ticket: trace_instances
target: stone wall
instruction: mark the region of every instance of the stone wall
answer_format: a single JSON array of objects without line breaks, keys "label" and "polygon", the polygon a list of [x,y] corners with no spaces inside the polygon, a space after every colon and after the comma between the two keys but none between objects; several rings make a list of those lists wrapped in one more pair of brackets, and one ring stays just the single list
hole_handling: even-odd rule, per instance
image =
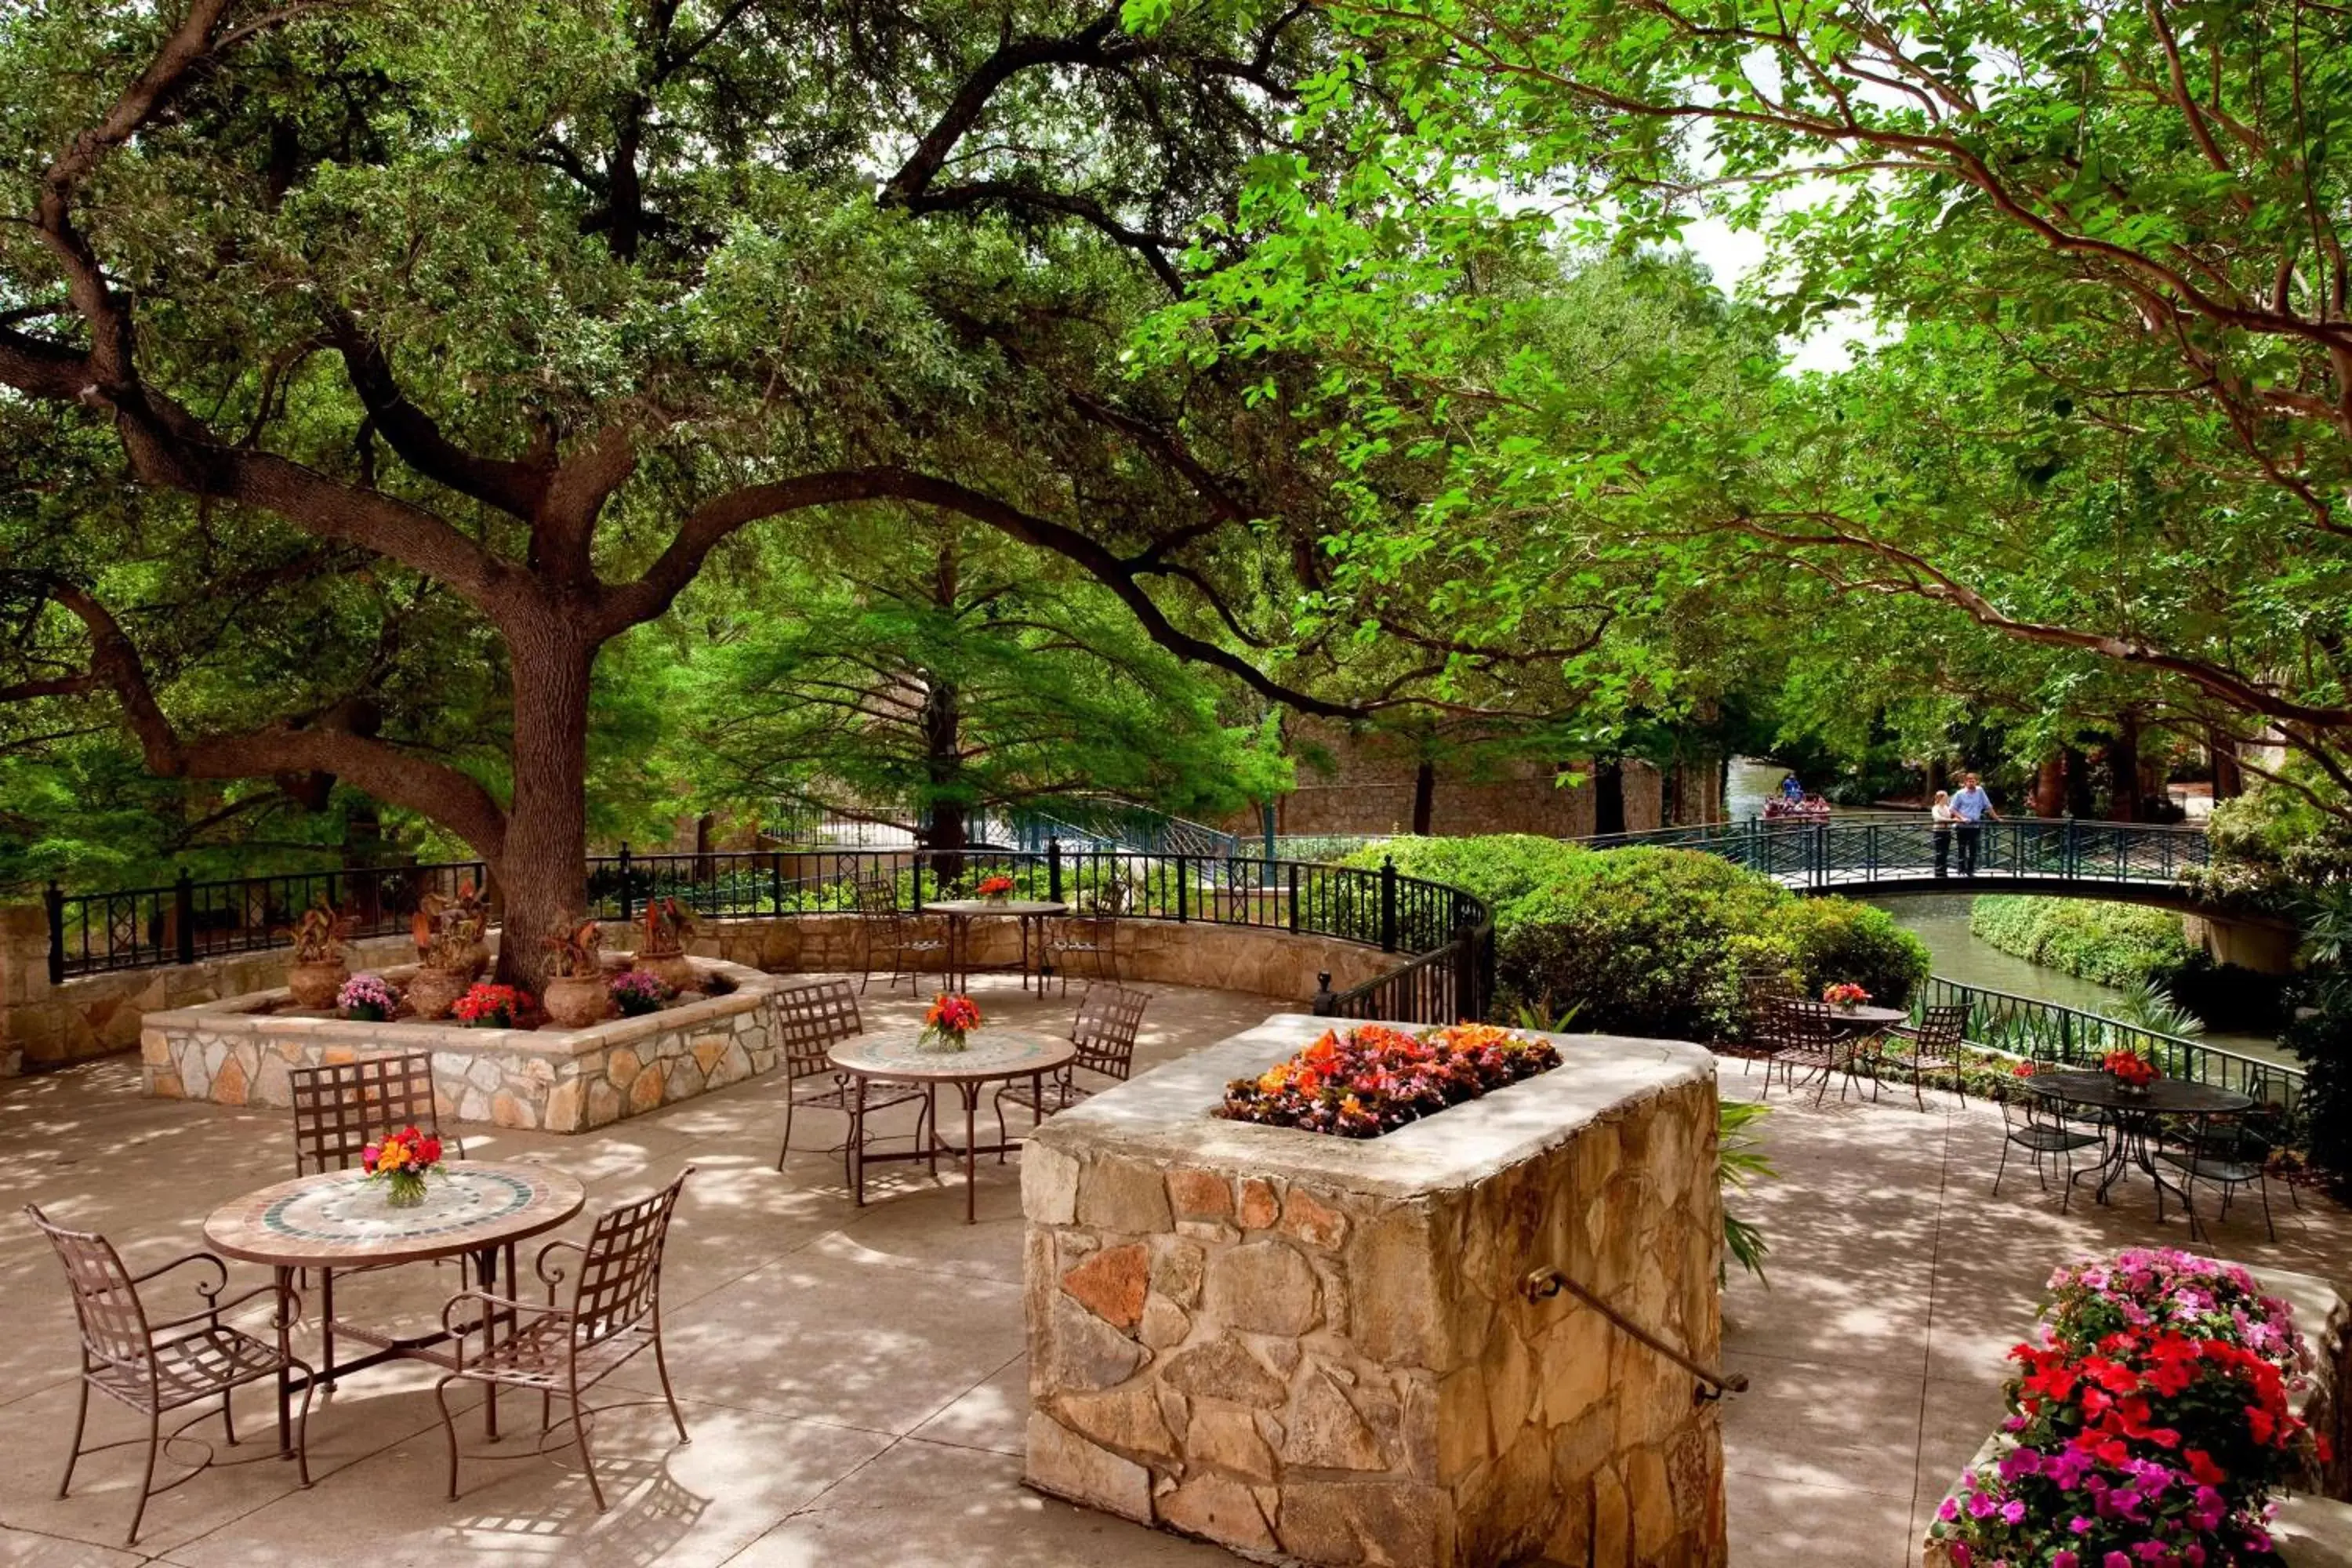
[{"label": "stone wall", "polygon": [[[436,1108],[443,1120],[567,1133],[600,1127],[769,1071],[777,1065],[779,1047],[770,1028],[771,996],[789,982],[737,965],[706,961],[700,968],[724,975],[736,989],[706,1000],[573,1031],[478,1029],[440,1024],[376,1024],[268,1012],[289,996],[282,988],[149,1015],[140,1036],[144,1089],[149,1095],[235,1105],[290,1106],[289,1068],[341,1063],[396,1049],[433,1052]],[[396,980],[407,972],[395,968],[382,971]]]},{"label": "stone wall", "polygon": [[[1334,990],[1342,990],[1385,973],[1406,959],[1360,943],[1271,930],[1139,919],[1118,922],[1113,969],[1120,979],[1236,991],[1306,1003],[1318,990],[1318,975],[1328,973]],[[694,952],[762,970],[811,973],[860,973],[866,967],[867,930],[857,916],[844,914],[742,920],[707,924],[691,945]],[[972,956],[982,964],[1011,963],[1019,954],[1020,934],[1013,921],[990,918],[972,923]],[[1083,960],[1071,980],[1079,984],[1093,977],[1091,960]]]},{"label": "stone wall", "polygon": [[[143,1019],[150,1015],[260,991],[282,984],[289,957],[284,947],[222,955],[192,963],[75,976],[52,985],[47,972],[48,939],[45,912],[36,906],[0,907],[0,1078],[129,1050],[139,1045]],[[414,959],[414,947],[405,937],[380,937],[352,944],[352,970],[375,969]]]},{"label": "stone wall", "polygon": [[1042,1490],[1244,1552],[1317,1563],[1477,1568],[1538,1556],[1605,1568],[1713,1568],[1726,1561],[1720,1439],[1715,1406],[1696,1402],[1693,1378],[1570,1297],[1530,1301],[1519,1288],[1530,1269],[1555,1265],[1705,1365],[1717,1360],[1719,1229],[1713,1058],[1691,1045],[1560,1036],[1564,1067],[1373,1141],[1354,1142],[1211,1118],[1226,1079],[1260,1071],[1315,1037],[1318,1020],[1280,1016],[1047,1121],[1023,1156],[1031,1394],[1026,1479]]}]

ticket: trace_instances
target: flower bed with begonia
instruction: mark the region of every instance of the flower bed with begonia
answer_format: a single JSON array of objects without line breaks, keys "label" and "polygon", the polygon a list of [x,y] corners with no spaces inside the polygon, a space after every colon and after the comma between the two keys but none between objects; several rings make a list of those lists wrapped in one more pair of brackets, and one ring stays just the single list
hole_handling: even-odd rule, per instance
[{"label": "flower bed with begonia", "polygon": [[1361,1025],[1342,1035],[1329,1030],[1304,1049],[1256,1078],[1237,1079],[1228,1085],[1221,1117],[1355,1138],[1370,1138],[1559,1065],[1560,1058],[1550,1041],[1518,1036],[1491,1025],[1464,1024],[1415,1035],[1377,1025]]},{"label": "flower bed with begonia", "polygon": [[2009,1387],[2011,1447],[1993,1465],[1969,1470],[1933,1526],[1958,1568],[2212,1568],[2273,1562],[2267,1527],[2273,1492],[2300,1473],[2316,1441],[2288,1406],[2289,1385],[2305,1374],[2310,1359],[2284,1301],[2263,1296],[2243,1268],[2173,1250],[2134,1250],[2105,1263],[2078,1263],[2057,1270],[2039,1342],[2017,1345],[2010,1354],[2023,1370]]}]

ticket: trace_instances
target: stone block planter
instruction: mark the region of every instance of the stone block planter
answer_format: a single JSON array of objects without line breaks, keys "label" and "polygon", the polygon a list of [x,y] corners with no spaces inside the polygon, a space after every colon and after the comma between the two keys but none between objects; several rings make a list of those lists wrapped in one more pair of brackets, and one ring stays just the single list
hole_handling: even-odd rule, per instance
[{"label": "stone block planter", "polygon": [[1316,1037],[1324,1021],[1280,1015],[1256,1028],[1137,1079],[1046,1121],[1023,1156],[1031,1395],[1026,1478],[1036,1489],[1267,1560],[1474,1568],[1539,1557],[1580,1564],[1713,1566],[1726,1562],[1720,1440],[1715,1407],[1696,1401],[1695,1379],[1570,1298],[1530,1300],[1521,1288],[1530,1270],[1556,1266],[1703,1364],[1717,1359],[1720,1228],[1713,1058],[1688,1044],[1563,1035],[1563,1067],[1366,1142],[1213,1119],[1226,1080],[1263,1070]]},{"label": "stone block planter", "polygon": [[290,1108],[289,1069],[398,1051],[431,1051],[439,1115],[445,1120],[566,1133],[588,1131],[767,1072],[776,1066],[779,1050],[770,1022],[772,995],[795,980],[715,961],[696,960],[698,969],[726,977],[733,990],[685,1005],[575,1029],[476,1029],[451,1023],[367,1023],[274,1013],[289,996],[283,988],[147,1015],[141,1034],[143,1087],[151,1096]]}]

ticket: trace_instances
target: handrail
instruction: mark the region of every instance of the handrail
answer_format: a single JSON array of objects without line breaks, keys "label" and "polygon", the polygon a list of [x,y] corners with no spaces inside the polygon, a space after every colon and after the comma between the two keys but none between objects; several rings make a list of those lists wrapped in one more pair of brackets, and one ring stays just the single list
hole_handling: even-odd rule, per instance
[{"label": "handrail", "polygon": [[[2017,882],[2179,885],[2186,872],[2210,863],[2210,841],[2202,828],[2167,825],[2115,824],[2073,819],[2012,818],[1943,829],[1913,814],[1805,820],[1750,818],[1738,822],[1678,826],[1568,840],[1585,848],[1675,847],[1714,854],[1804,892],[1834,891],[1885,881],[1946,880],[1963,889]],[[1961,872],[1962,856],[1973,856],[1974,872]]]},{"label": "handrail", "polygon": [[[597,856],[587,861],[588,914],[628,921],[653,898],[677,897],[710,921],[851,910],[860,879],[889,878],[912,910],[982,873],[1006,871],[1042,898],[1068,899],[1115,881],[1128,888],[1130,917],[1273,930],[1330,938],[1409,956],[1451,952],[1466,932],[1492,927],[1485,903],[1461,889],[1399,874],[1391,864],[1373,869],[1307,862],[1049,847],[1045,851],[751,850]],[[486,878],[478,861],[291,874],[74,895],[52,884],[47,896],[52,981],[76,974],[154,967],[285,945],[284,929],[315,897],[359,913],[352,934],[361,937],[403,931],[425,893]]]},{"label": "handrail", "polygon": [[1697,1397],[1703,1401],[1748,1391],[1749,1381],[1744,1373],[1720,1372],[1706,1366],[1619,1312],[1613,1306],[1556,1267],[1542,1267],[1530,1271],[1521,1281],[1521,1291],[1531,1304],[1549,1300],[1564,1291],[1600,1313],[1622,1331],[1692,1374],[1703,1384]]},{"label": "handrail", "polygon": [[2147,1057],[2168,1076],[2217,1084],[2292,1110],[2300,1099],[2307,1076],[2302,1068],[2248,1055],[2195,1038],[2150,1029],[2086,1010],[1933,975],[1911,998],[1915,1017],[1930,1005],[1959,1005],[1969,1009],[1967,1037],[1971,1044],[2037,1060],[2093,1064],[2109,1049],[2129,1047]]}]

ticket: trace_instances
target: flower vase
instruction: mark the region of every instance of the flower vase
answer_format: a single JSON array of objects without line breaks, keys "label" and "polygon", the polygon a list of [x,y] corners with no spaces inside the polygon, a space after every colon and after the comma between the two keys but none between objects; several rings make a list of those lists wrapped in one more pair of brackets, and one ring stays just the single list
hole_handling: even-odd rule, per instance
[{"label": "flower vase", "polygon": [[1851,1001],[1847,1001],[1837,1004],[1837,1010],[1842,1014],[1849,1016],[1853,1015],[1857,1011],[1858,1004]]},{"label": "flower vase", "polygon": [[389,1173],[383,1177],[385,1186],[385,1204],[388,1208],[405,1209],[421,1206],[426,1199],[426,1185],[424,1174],[405,1171]]},{"label": "flower vase", "polygon": [[941,1053],[961,1052],[967,1048],[967,1037],[964,1032],[934,1028],[925,1032],[919,1042],[922,1048]]}]

